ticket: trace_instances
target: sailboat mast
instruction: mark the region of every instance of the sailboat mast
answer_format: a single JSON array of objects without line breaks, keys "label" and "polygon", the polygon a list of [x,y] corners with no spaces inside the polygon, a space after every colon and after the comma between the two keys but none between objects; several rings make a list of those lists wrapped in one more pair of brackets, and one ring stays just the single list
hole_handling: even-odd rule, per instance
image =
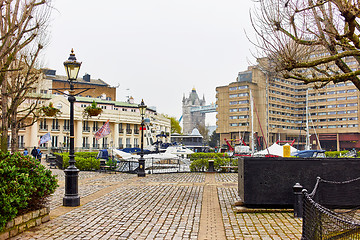
[{"label": "sailboat mast", "polygon": [[255,143],[254,139],[254,116],[253,118],[254,114],[254,105],[253,101],[252,92],[250,88],[250,99],[251,115],[251,152],[253,156],[254,152]]},{"label": "sailboat mast", "polygon": [[305,150],[310,150],[310,142],[309,125],[309,119],[308,102],[308,88],[306,91],[306,141]]}]

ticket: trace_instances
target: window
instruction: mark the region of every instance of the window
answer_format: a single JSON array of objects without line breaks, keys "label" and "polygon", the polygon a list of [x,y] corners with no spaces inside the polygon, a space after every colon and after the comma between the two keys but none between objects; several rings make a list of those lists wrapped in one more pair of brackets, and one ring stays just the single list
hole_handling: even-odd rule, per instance
[{"label": "window", "polygon": [[24,148],[25,144],[24,143],[24,136],[23,135],[19,135],[18,138],[19,149],[20,148]]},{"label": "window", "polygon": [[230,119],[237,119],[239,117],[237,116],[230,116]]},{"label": "window", "polygon": [[[355,99],[357,99],[357,96],[351,96],[347,97],[348,100]],[[345,99],[344,98],[344,100],[345,100]]]},{"label": "window", "polygon": [[338,104],[337,107],[340,108],[346,107],[346,104]]},{"label": "window", "polygon": [[58,147],[58,136],[53,136],[50,138],[52,138],[51,142],[51,146],[54,147]]},{"label": "window", "polygon": [[348,110],[347,113],[349,114],[353,113],[357,113],[359,111],[355,110]]},{"label": "window", "polygon": [[357,103],[348,103],[347,105],[348,107],[357,106]]},{"label": "window", "polygon": [[239,89],[248,89],[248,85],[243,85],[245,86],[239,86]]},{"label": "window", "polygon": [[237,110],[242,111],[248,111],[250,109],[248,108],[240,108]]},{"label": "window", "polygon": [[328,99],[326,100],[328,101],[336,101],[336,98],[330,98]]},{"label": "window", "polygon": [[60,130],[59,124],[58,123],[58,119],[53,119],[52,122],[52,129],[53,131],[57,131]]},{"label": "window", "polygon": [[131,147],[131,139],[130,138],[126,138],[126,147],[129,148]]},{"label": "window", "polygon": [[[340,97],[336,99],[339,101],[346,100],[346,97]],[[351,98],[350,97],[350,99],[351,99]]]},{"label": "window", "polygon": [[70,139],[69,136],[64,136],[63,139],[63,147],[68,148],[70,147],[70,141],[69,143]]},{"label": "window", "polygon": [[95,132],[99,130],[98,123],[99,122],[93,122],[93,132]]},{"label": "window", "polygon": [[246,93],[239,93],[238,95],[239,97],[248,96],[250,94]]},{"label": "window", "polygon": [[99,147],[98,141],[94,136],[93,141],[93,148],[98,149]]},{"label": "window", "polygon": [[139,147],[138,142],[138,138],[134,138],[134,147]]},{"label": "window", "polygon": [[[326,107],[331,108],[336,108],[336,105],[329,105]],[[319,108],[320,108],[320,107],[319,106]]]},{"label": "window", "polygon": [[124,139],[120,138],[119,139],[119,149],[123,149],[123,141],[122,140]]},{"label": "window", "polygon": [[238,104],[248,104],[250,102],[247,100],[242,100],[244,101],[239,101]]},{"label": "window", "polygon": [[346,91],[348,92],[347,93],[355,92],[359,91],[356,89],[350,89]]},{"label": "window", "polygon": [[40,125],[39,126],[40,130],[47,130],[48,127],[47,126],[46,119],[42,119],[41,121],[40,119]]},{"label": "window", "polygon": [[104,137],[103,140],[102,148],[107,149],[108,147],[108,138],[106,137]]},{"label": "window", "polygon": [[237,109],[230,109],[230,112],[237,112],[239,110]]},{"label": "window", "polygon": [[83,148],[88,149],[90,146],[88,142],[88,137],[83,137],[83,141],[82,146]]},{"label": "window", "polygon": [[230,98],[234,98],[238,96],[237,94],[233,94],[229,95]]},{"label": "window", "polygon": [[234,105],[239,103],[236,101],[230,101],[230,105]]},{"label": "window", "polygon": [[64,120],[64,127],[63,125],[64,131],[69,131],[70,129],[70,120]]},{"label": "window", "polygon": [[234,127],[232,126],[238,126],[238,124],[236,123],[230,123],[230,126]]},{"label": "window", "polygon": [[231,87],[230,86],[229,91],[232,91],[237,90],[237,87]]}]

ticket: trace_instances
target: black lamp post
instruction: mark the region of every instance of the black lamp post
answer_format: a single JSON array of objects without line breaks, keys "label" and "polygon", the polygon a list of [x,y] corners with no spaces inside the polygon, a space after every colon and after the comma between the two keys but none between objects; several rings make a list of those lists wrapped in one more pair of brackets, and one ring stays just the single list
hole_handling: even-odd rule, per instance
[{"label": "black lamp post", "polygon": [[65,174],[65,195],[63,199],[63,206],[75,207],[80,205],[80,198],[78,194],[78,176],[79,170],[75,167],[74,144],[74,103],[76,100],[74,92],[74,85],[73,81],[77,79],[81,63],[76,61],[76,59],[73,49],[68,59],[64,64],[70,86],[70,92],[69,90],[68,100],[70,104],[70,142],[69,163],[69,167],[64,170]]},{"label": "black lamp post", "polygon": [[137,172],[138,177],[145,177],[145,159],[143,158],[144,154],[143,149],[143,138],[144,122],[144,118],[147,106],[145,105],[143,100],[142,99],[140,106],[139,104],[139,108],[141,116],[141,149],[139,161],[139,167],[138,174]]}]

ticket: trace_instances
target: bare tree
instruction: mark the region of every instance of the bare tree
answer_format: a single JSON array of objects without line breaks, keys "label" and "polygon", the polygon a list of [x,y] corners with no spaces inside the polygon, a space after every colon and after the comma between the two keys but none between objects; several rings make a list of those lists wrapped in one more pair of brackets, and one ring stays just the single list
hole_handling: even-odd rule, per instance
[{"label": "bare tree", "polygon": [[8,119],[11,130],[11,151],[14,152],[18,150],[18,137],[19,129],[33,125],[38,119],[41,113],[39,107],[42,98],[40,94],[33,91],[40,88],[39,85],[43,75],[41,70],[35,68],[38,56],[42,47],[38,45],[37,51],[33,54],[26,54],[19,56],[21,57],[12,63],[13,68],[18,69],[17,71],[10,71],[7,75],[7,82],[9,97],[8,99],[7,112]]},{"label": "bare tree", "polygon": [[359,20],[360,8],[360,4],[358,0],[259,0],[259,7],[252,14],[251,18],[253,26],[257,34],[257,38],[254,42],[258,48],[260,55],[269,59],[268,66],[272,71],[277,71],[283,78],[291,78],[299,80],[305,83],[315,83],[315,87],[322,87],[331,82],[336,83],[350,81],[360,90],[360,83],[359,79],[360,69],[352,65],[358,66],[360,62],[360,41],[359,37],[360,29]]},{"label": "bare tree", "polygon": [[[10,107],[13,102],[8,100],[13,98],[14,90],[9,82],[15,79],[29,79],[28,76],[9,78],[10,74],[23,73],[29,73],[30,70],[23,69],[23,67],[33,65],[28,63],[20,64],[20,61],[25,61],[24,54],[29,54],[28,59],[34,62],[39,55],[38,50],[42,49],[41,40],[46,33],[46,29],[49,18],[50,8],[49,4],[50,0],[0,0],[0,9],[1,13],[0,26],[0,71],[1,97],[1,150],[7,152],[8,130],[10,115],[12,119],[17,118],[14,106]],[[24,97],[29,88],[23,92]]]}]

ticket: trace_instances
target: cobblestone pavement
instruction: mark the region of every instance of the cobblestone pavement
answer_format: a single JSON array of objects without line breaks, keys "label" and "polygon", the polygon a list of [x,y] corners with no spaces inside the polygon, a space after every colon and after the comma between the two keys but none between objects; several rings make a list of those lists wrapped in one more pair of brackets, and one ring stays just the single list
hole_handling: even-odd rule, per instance
[{"label": "cobblestone pavement", "polygon": [[[79,179],[79,194],[81,198],[81,206],[74,208],[67,208],[62,206],[62,198],[64,194],[63,185],[64,175],[57,169],[51,170],[58,175],[60,186],[52,198],[51,205],[51,221],[21,234],[11,239],[205,239],[205,235],[210,239],[301,239],[301,220],[292,217],[293,213],[235,213],[233,203],[240,200],[237,195],[237,173],[218,173],[209,175],[205,173],[181,173],[148,175],[144,178],[139,178],[135,175],[119,173],[113,174],[86,172],[80,172]],[[210,231],[207,221],[216,218],[216,225],[221,225],[217,230],[216,238],[205,234],[204,231]],[[206,215],[203,210],[209,206],[212,213]],[[215,200],[207,201],[208,196]],[[212,206],[212,201],[219,201]]]}]

